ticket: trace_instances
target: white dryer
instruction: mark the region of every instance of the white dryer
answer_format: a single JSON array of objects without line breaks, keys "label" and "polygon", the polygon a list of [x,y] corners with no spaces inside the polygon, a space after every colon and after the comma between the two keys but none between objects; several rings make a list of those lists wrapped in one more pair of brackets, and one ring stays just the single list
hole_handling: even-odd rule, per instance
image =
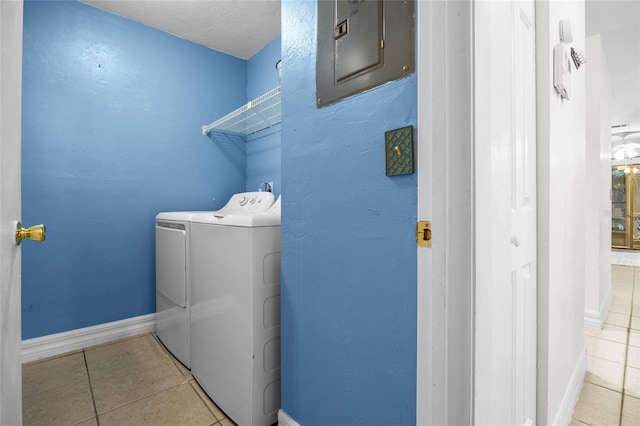
[{"label": "white dryer", "polygon": [[267,426],[277,422],[277,412],[280,406],[280,258],[281,246],[280,223],[280,204],[280,198],[268,212],[245,211],[228,215],[200,214],[192,216],[191,231],[192,310],[191,315],[192,374],[206,392],[227,415],[239,425]]},{"label": "white dryer", "polygon": [[191,216],[197,212],[163,212],[156,215],[156,334],[168,350],[181,362],[187,367],[191,369],[190,340],[190,293],[188,264],[189,260],[189,233]]}]

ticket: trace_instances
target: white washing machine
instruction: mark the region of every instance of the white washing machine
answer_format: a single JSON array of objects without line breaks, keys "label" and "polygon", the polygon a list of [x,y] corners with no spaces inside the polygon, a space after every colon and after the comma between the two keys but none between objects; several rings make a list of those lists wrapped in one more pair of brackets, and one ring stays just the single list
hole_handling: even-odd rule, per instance
[{"label": "white washing machine", "polygon": [[[248,192],[236,194],[231,198],[238,203],[228,203],[220,211],[206,212],[161,212],[156,217],[156,335],[169,351],[181,362],[187,367],[191,369],[191,340],[190,336],[191,312],[190,257],[190,234],[191,218],[196,214],[208,213],[222,215],[247,211],[263,211],[269,208],[273,203],[274,197],[269,193]],[[259,196],[259,203],[254,201]]]},{"label": "white washing machine", "polygon": [[191,216],[197,212],[163,212],[156,215],[156,334],[168,350],[181,362],[187,367],[191,369],[190,340],[190,308],[189,303],[190,297],[189,274],[189,233]]},{"label": "white washing machine", "polygon": [[191,316],[192,374],[206,392],[229,417],[241,426],[266,426],[275,423],[280,405],[280,258],[281,246],[280,223],[280,198],[267,212],[245,212],[223,216],[212,214],[199,214],[192,217],[191,229],[192,307]]}]

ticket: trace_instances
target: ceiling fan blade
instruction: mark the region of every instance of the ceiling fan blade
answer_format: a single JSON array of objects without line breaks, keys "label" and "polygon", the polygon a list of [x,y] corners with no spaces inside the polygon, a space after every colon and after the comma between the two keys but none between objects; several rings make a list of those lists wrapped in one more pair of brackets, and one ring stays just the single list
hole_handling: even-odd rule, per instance
[{"label": "ceiling fan blade", "polygon": [[636,131],[631,131],[619,132],[612,134],[612,139],[618,140],[618,138],[620,138],[624,140],[639,139],[640,139],[640,130],[634,130]]}]

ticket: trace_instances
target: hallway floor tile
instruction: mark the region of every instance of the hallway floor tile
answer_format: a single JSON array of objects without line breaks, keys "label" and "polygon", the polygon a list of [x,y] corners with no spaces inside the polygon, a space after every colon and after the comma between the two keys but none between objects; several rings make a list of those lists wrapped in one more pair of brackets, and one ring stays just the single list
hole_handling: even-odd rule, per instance
[{"label": "hallway floor tile", "polygon": [[637,301],[640,297],[640,267],[612,265],[612,277],[613,295],[608,315],[602,330],[585,329],[585,348],[587,356],[587,372],[582,390],[574,411],[571,426],[623,426],[640,425],[640,338],[640,331],[636,329],[640,324],[640,309]]}]

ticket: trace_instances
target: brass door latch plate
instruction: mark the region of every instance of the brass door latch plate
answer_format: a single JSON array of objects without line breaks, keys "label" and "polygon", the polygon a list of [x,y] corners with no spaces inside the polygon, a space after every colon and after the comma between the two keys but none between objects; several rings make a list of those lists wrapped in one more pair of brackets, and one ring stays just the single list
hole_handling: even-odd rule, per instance
[{"label": "brass door latch plate", "polygon": [[431,247],[431,226],[430,221],[418,221],[416,228],[416,236],[417,246],[422,247]]}]

